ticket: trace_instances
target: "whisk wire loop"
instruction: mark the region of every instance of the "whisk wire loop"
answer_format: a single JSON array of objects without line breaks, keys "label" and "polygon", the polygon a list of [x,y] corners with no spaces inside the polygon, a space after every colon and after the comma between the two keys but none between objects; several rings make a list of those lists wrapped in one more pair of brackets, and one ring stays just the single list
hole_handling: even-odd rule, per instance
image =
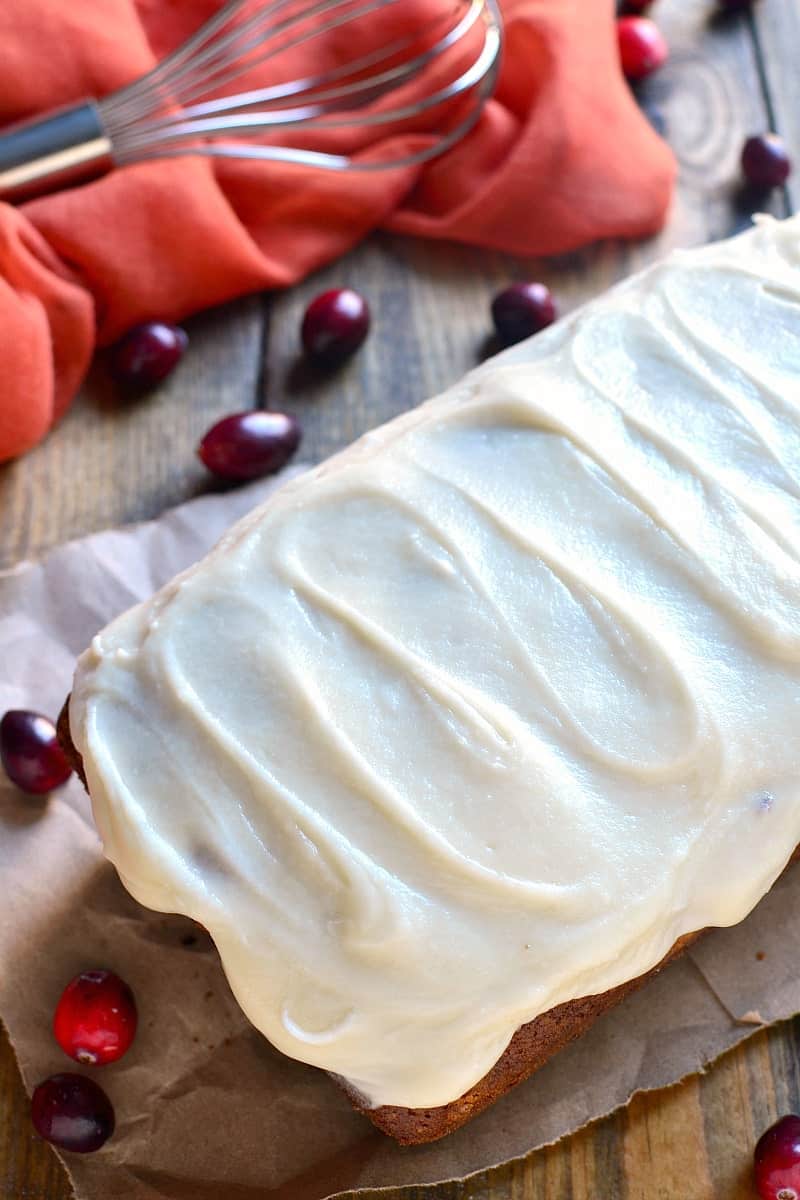
[{"label": "whisk wire loop", "polygon": [[[386,93],[390,87],[398,87],[419,73],[425,66],[466,35],[480,17],[484,0],[470,0],[468,11],[459,23],[433,45],[415,56],[369,77],[334,87],[329,86],[341,78],[357,75],[418,43],[419,35],[398,39],[370,53],[322,74],[244,93],[236,97],[211,100],[195,105],[183,105],[183,116],[190,117],[236,111],[266,103],[277,104],[290,102],[300,93],[312,94],[316,103],[336,101],[358,95],[369,100]],[[290,45],[299,44],[310,35],[306,35]],[[378,0],[382,7],[386,0]]]},{"label": "whisk wire loop", "polygon": [[[144,76],[113,97],[108,105],[109,111],[115,111],[118,102],[131,104],[136,120],[161,109],[165,90],[182,107],[199,95],[221,89],[265,60],[372,12],[397,2],[397,0],[365,0],[353,9],[351,0],[319,0],[304,7],[300,17],[295,13],[274,24],[268,20],[297,0],[273,0],[241,23],[236,23],[251,0],[231,0],[216,16]],[[339,10],[338,16],[313,27],[283,45],[280,40],[282,34],[297,28],[299,22],[316,22],[332,10]],[[257,57],[248,57],[254,49],[262,51]],[[227,24],[233,25],[227,32],[221,32]]]},{"label": "whisk wire loop", "polygon": [[[0,198],[77,182],[115,167],[157,158],[195,155],[300,164],[333,170],[377,170],[420,163],[441,153],[461,139],[477,121],[496,80],[502,47],[502,26],[497,0],[443,0],[421,28],[419,20],[409,31],[378,41],[383,25],[368,26],[382,11],[410,0],[227,0],[214,16],[147,73],[104,99],[85,103],[0,136]],[[257,67],[275,79],[228,96],[224,90]],[[285,136],[292,130],[317,132],[324,139],[319,147],[285,144]],[[380,144],[371,145],[357,130],[397,126]],[[353,26],[352,55],[341,31]],[[304,58],[327,66],[302,71]]]},{"label": "whisk wire loop", "polygon": [[[458,78],[437,91],[412,103],[383,112],[365,113],[357,111],[338,116],[333,115],[326,103],[308,105],[297,108],[234,114],[224,113],[207,118],[183,119],[176,123],[167,119],[151,127],[147,136],[159,134],[163,140],[200,137],[220,132],[245,134],[267,125],[278,126],[302,126],[315,129],[355,127],[393,123],[414,117],[453,98],[470,89],[482,78],[486,64],[480,57]],[[337,89],[341,94],[359,87],[353,84],[353,89]],[[488,56],[494,49],[490,46],[483,53]],[[189,113],[185,111],[183,117],[189,117]]]}]

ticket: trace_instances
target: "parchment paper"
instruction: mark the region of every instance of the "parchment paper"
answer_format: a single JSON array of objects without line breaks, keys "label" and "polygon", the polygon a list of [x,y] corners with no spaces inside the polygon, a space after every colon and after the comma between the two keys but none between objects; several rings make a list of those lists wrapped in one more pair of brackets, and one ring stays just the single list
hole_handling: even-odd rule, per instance
[{"label": "parchment paper", "polygon": [[[248,1025],[232,998],[211,942],[192,922],[146,911],[127,895],[101,853],[87,798],[76,780],[44,802],[24,796],[0,779],[0,1006],[29,1089],[53,1071],[79,1069],[61,1053],[50,1032],[53,1008],[64,983],[81,969],[108,965],[131,983],[139,1002],[140,1028],[134,1047],[121,1062],[95,1071],[117,1108],[117,1134],[94,1156],[67,1156],[77,1195],[86,1200],[318,1200],[346,1189],[439,1181],[460,1177],[525,1153],[621,1105],[637,1090],[664,1086],[698,1070],[757,1026],[800,1011],[800,870],[791,869],[747,921],[733,930],[715,931],[532,1078],[458,1133],[428,1147],[400,1149],[353,1112],[336,1086],[323,1073],[285,1059]],[[197,499],[146,525],[101,533],[62,547],[37,564],[24,564],[0,576],[0,710],[27,706],[56,715],[69,688],[74,660],[99,627],[201,555],[231,523],[275,486],[263,483],[242,490]]]}]

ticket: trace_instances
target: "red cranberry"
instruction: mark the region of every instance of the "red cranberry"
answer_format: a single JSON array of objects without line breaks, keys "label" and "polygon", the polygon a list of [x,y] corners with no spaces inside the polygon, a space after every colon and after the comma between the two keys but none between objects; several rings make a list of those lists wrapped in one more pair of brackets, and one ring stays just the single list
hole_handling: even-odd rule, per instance
[{"label": "red cranberry", "polygon": [[63,1050],[78,1062],[88,1065],[102,1065],[115,1061],[123,1056],[133,1041],[137,1026],[137,1012],[133,993],[126,983],[115,974],[107,970],[94,970],[81,973],[68,984],[61,996],[54,1014],[53,1029],[56,1039]]},{"label": "red cranberry", "polygon": [[648,11],[654,0],[622,0],[621,9],[624,14],[640,15]]},{"label": "red cranberry", "polygon": [[226,417],[213,426],[203,437],[197,451],[199,458],[209,470],[223,479],[240,481],[252,479],[275,472],[284,466],[295,452],[301,440],[300,425],[294,416],[273,411],[251,410]]},{"label": "red cranberry", "polygon": [[336,366],[354,353],[366,338],[370,325],[370,312],[366,301],[359,293],[348,287],[324,292],[311,301],[304,315],[301,331],[302,344],[307,355],[315,362],[324,366]]},{"label": "red cranberry", "polygon": [[748,182],[757,188],[770,188],[782,186],[791,174],[791,162],[783,140],[773,132],[748,138],[743,147],[741,158],[742,170]]},{"label": "red cranberry", "polygon": [[50,1077],[37,1086],[33,1094],[31,1106],[32,1123],[40,1136],[61,1149],[81,1153],[91,1152],[100,1148],[114,1132],[115,1119],[112,1105],[102,1088],[91,1079],[72,1073],[61,1073]]},{"label": "red cranberry", "polygon": [[184,329],[167,323],[154,321],[136,326],[127,333],[116,346],[113,352],[112,363],[113,372],[118,381],[127,388],[134,391],[143,391],[154,387],[168,376],[181,360],[188,344],[188,337]]},{"label": "red cranberry", "polygon": [[760,1200],[800,1200],[800,1116],[786,1115],[773,1124],[760,1138],[754,1151],[755,1182]]},{"label": "red cranberry", "polygon": [[639,16],[625,16],[618,19],[617,24],[618,43],[623,73],[630,80],[641,80],[662,66],[668,57],[668,45],[663,35],[655,23],[648,18]]},{"label": "red cranberry", "polygon": [[551,292],[544,284],[537,282],[524,282],[511,285],[495,296],[491,305],[492,318],[499,338],[508,345],[518,342],[538,332],[553,322],[557,316],[557,308]]},{"label": "red cranberry", "polygon": [[58,741],[55,727],[48,718],[32,711],[20,710],[9,710],[0,721],[0,761],[12,782],[21,789],[31,794],[44,794],[65,783],[73,771]]}]

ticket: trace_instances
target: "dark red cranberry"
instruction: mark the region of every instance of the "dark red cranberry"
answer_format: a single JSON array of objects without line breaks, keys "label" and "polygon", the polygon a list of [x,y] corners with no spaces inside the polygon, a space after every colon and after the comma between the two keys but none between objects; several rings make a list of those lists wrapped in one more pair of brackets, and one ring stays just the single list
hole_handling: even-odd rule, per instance
[{"label": "dark red cranberry", "polygon": [[183,328],[154,320],[132,328],[114,348],[112,359],[113,372],[118,381],[131,391],[144,391],[154,387],[166,378],[175,368],[183,356],[188,344],[188,336]]},{"label": "dark red cranberry", "polygon": [[748,182],[756,188],[772,188],[782,186],[787,180],[791,172],[791,162],[783,140],[773,132],[749,137],[743,147],[741,158],[742,170]]},{"label": "dark red cranberry", "polygon": [[198,456],[208,469],[223,479],[239,481],[252,479],[275,472],[284,466],[296,451],[302,437],[299,423],[294,416],[274,411],[250,410],[224,418],[212,427],[204,436],[197,450]]},{"label": "dark red cranberry", "polygon": [[27,710],[8,710],[0,721],[0,760],[8,776],[17,787],[31,794],[44,794],[65,783],[73,771],[58,741],[55,726],[46,716]]},{"label": "dark red cranberry", "polygon": [[631,81],[641,80],[662,66],[668,57],[668,45],[657,25],[650,18],[639,16],[622,16],[617,21],[618,44],[623,73]]},{"label": "dark red cranberry", "polygon": [[80,974],[69,983],[62,994],[55,1010],[53,1028],[56,1039],[63,1050],[77,1061],[86,1065],[103,1065],[117,1060],[128,1050],[135,1036],[137,1025],[137,1011],[134,996],[128,985],[114,973],[107,970],[92,970]]},{"label": "dark red cranberry", "polygon": [[31,1106],[32,1122],[39,1135],[60,1149],[86,1154],[99,1149],[114,1132],[115,1119],[112,1105],[102,1088],[91,1079],[72,1073],[61,1073],[50,1077],[38,1085],[33,1094]]},{"label": "dark red cranberry", "polygon": [[757,1143],[754,1154],[755,1183],[760,1200],[800,1200],[800,1117],[787,1114],[766,1130]]},{"label": "dark red cranberry", "polygon": [[366,300],[357,292],[349,288],[330,290],[320,294],[310,303],[304,315],[301,331],[302,344],[306,353],[314,362],[324,366],[336,366],[352,355],[362,344],[370,328],[370,313]]},{"label": "dark red cranberry", "polygon": [[641,15],[648,11],[654,0],[622,0],[620,8],[622,14]]},{"label": "dark red cranberry", "polygon": [[508,345],[518,342],[538,332],[554,322],[557,316],[556,304],[550,291],[544,284],[537,282],[524,282],[511,285],[496,295],[491,304],[492,318],[499,338]]}]

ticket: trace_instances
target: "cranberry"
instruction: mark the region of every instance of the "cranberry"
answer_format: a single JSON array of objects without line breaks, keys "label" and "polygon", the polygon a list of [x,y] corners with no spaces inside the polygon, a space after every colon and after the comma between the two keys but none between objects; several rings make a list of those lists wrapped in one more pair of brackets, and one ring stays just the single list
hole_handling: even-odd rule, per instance
[{"label": "cranberry", "polygon": [[73,771],[58,741],[55,727],[48,718],[32,711],[22,710],[10,710],[5,713],[0,723],[0,761],[12,782],[21,789],[31,794],[44,794],[65,783]]},{"label": "cranberry", "polygon": [[773,1124],[760,1138],[754,1151],[755,1183],[760,1200],[800,1200],[800,1116],[786,1115]]},{"label": "cranberry", "polygon": [[168,376],[181,360],[188,344],[188,336],[183,328],[166,323],[154,321],[142,324],[130,330],[115,347],[112,360],[113,373],[121,384],[132,391],[143,391],[154,387]]},{"label": "cranberry", "polygon": [[741,158],[742,170],[748,182],[757,188],[770,188],[782,186],[791,174],[791,162],[783,140],[773,132],[747,138],[743,148]]},{"label": "cranberry", "polygon": [[91,1079],[72,1073],[64,1073],[51,1076],[37,1086],[32,1096],[31,1113],[33,1125],[42,1138],[62,1149],[80,1153],[92,1152],[100,1148],[114,1132],[115,1119],[112,1105],[102,1088]]},{"label": "cranberry", "polygon": [[641,80],[662,66],[668,57],[668,45],[663,35],[655,23],[649,18],[638,16],[625,16],[618,19],[617,24],[618,45],[623,73],[630,80]]},{"label": "cranberry", "polygon": [[121,1058],[131,1045],[137,1029],[137,1012],[133,993],[126,983],[115,974],[107,970],[95,970],[82,973],[73,979],[63,991],[54,1014],[53,1029],[56,1039],[63,1050],[78,1062],[88,1065],[103,1065]]},{"label": "cranberry", "polygon": [[621,9],[624,14],[633,14],[640,15],[648,11],[654,0],[622,0]]},{"label": "cranberry", "polygon": [[551,293],[544,284],[537,282],[524,282],[511,285],[496,295],[491,304],[492,317],[498,335],[505,344],[510,345],[533,335],[552,323],[557,318],[557,308]]},{"label": "cranberry", "polygon": [[366,338],[370,325],[370,312],[366,301],[359,293],[349,288],[342,288],[323,292],[311,301],[304,315],[301,331],[301,340],[306,353],[314,362],[324,366],[335,366],[342,362],[356,351]]},{"label": "cranberry", "polygon": [[210,471],[223,479],[242,481],[272,473],[283,467],[296,451],[302,437],[299,423],[294,416],[273,411],[251,410],[224,418],[212,427],[203,437],[197,451],[199,458]]}]

